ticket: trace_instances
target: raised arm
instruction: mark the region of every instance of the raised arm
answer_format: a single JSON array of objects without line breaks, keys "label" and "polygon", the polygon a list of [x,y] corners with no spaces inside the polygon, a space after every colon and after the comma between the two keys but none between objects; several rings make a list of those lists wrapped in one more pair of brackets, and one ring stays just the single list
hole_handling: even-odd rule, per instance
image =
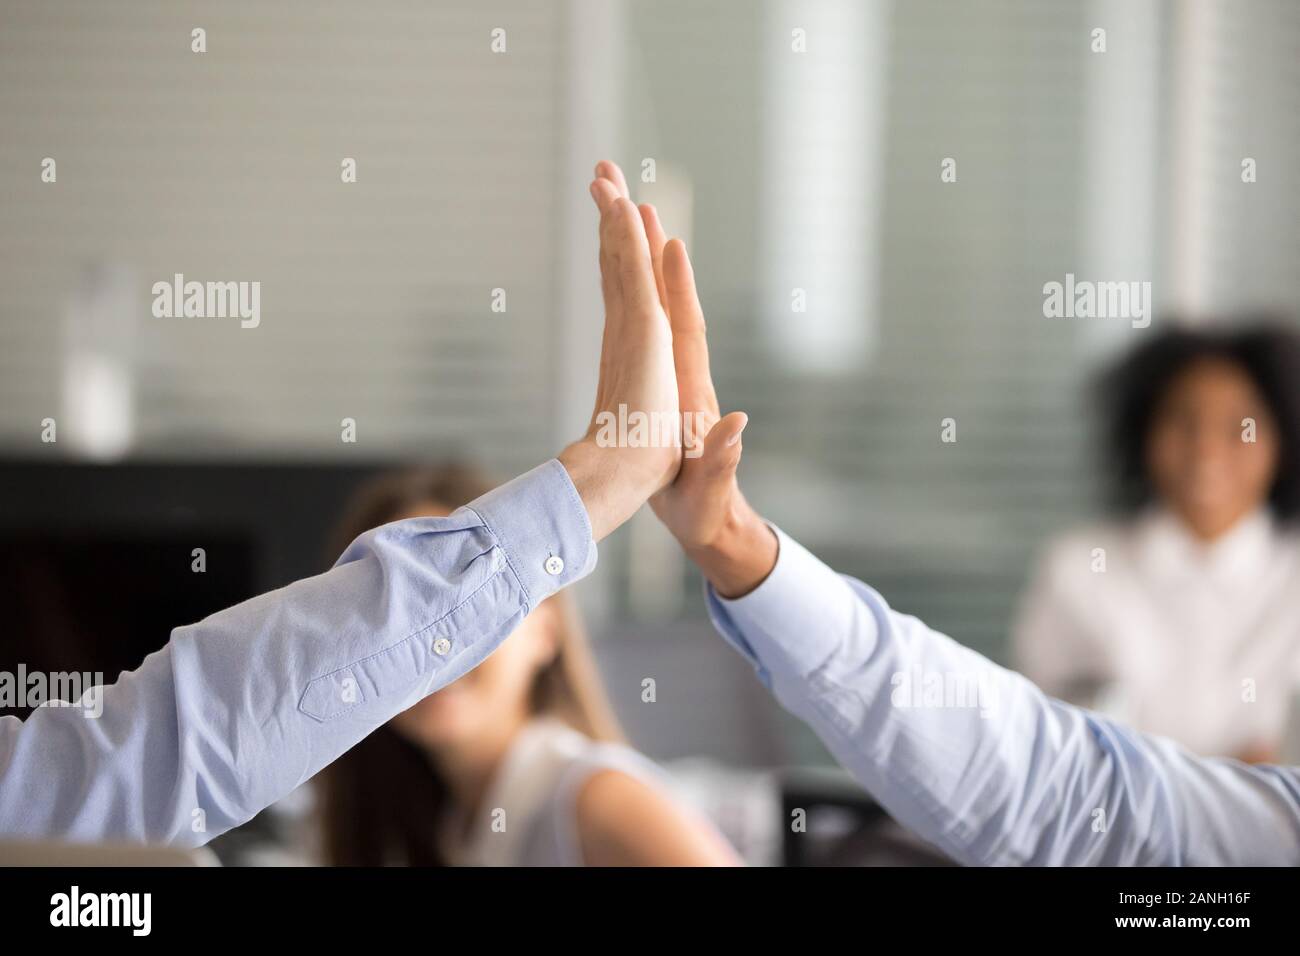
[{"label": "raised arm", "polygon": [[[1104,719],[1046,697],[1033,684],[891,608],[863,583],[838,575],[792,540],[769,527],[746,502],[736,480],[745,415],[721,416],[709,375],[703,316],[686,252],[679,241],[665,242],[652,208],[642,207],[672,328],[682,407],[717,423],[704,437],[701,456],[684,460],[676,481],[653,499],[654,509],[707,577],[710,613],[719,631],[747,659],[784,706],[812,726],[836,757],[895,818],[960,862],[994,864],[1300,864],[1300,777],[1294,769],[1250,767],[1231,761],[1196,759],[1169,741],[1145,737]],[[600,171],[616,189],[627,189],[612,163]]]},{"label": "raised arm", "polygon": [[[708,606],[717,629],[751,664],[784,706],[812,726],[834,755],[897,820],[959,862],[971,864],[1104,865],[1294,865],[1300,862],[1300,774],[1294,769],[1249,766],[1229,760],[1198,758],[1168,740],[1145,736],[1092,713],[1049,698],[1024,677],[1000,667],[912,617],[894,612],[880,595],[860,582],[837,574],[787,536],[778,533],[780,555],[756,589],[733,601],[720,598],[711,586]],[[719,553],[735,546],[720,538]],[[732,566],[745,560],[733,551]]]},{"label": "raised arm", "polygon": [[604,346],[592,428],[559,456],[448,517],[407,519],[361,535],[328,573],[304,580],[174,630],[168,645],[101,692],[91,707],[40,707],[26,720],[0,718],[0,836],[200,844],[247,819],[303,782],[400,711],[467,672],[494,650],[542,599],[592,570],[599,541],[676,475],[681,449],[603,447],[596,441],[595,416],[623,405],[676,415],[677,401],[670,330],[656,294],[649,247],[636,207],[597,190],[601,203],[602,247],[616,279],[607,291]]},{"label": "raised arm", "polygon": [[[358,537],[333,569],[175,629],[167,645],[102,691],[93,708],[40,707],[25,722],[9,716],[0,723],[0,835],[57,838],[81,841],[120,840],[196,846],[249,818],[303,782],[398,712],[468,671],[494,649],[541,599],[589,572],[597,557],[587,518],[564,467],[553,460],[446,518],[419,518],[391,524]],[[565,563],[558,575],[547,572],[552,555]]]}]

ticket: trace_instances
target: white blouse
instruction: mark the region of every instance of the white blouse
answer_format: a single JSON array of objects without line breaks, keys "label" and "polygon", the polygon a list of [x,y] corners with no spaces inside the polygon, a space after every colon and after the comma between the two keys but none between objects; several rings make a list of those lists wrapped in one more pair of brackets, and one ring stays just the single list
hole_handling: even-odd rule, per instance
[{"label": "white blouse", "polygon": [[450,828],[444,833],[443,848],[451,865],[472,866],[580,866],[584,864],[575,804],[583,784],[594,774],[606,769],[615,769],[661,787],[665,779],[658,767],[631,748],[618,744],[594,741],[556,719],[543,718],[532,721],[516,738],[496,772],[472,824],[464,830],[462,819],[454,831]]},{"label": "white blouse", "polygon": [[1250,748],[1280,744],[1294,695],[1300,685],[1300,536],[1281,529],[1266,511],[1257,511],[1210,545],[1197,540],[1170,512],[1153,511],[1126,525],[1093,527],[1065,535],[1049,546],[1023,602],[1013,636],[1017,667],[1050,694],[1100,709],[1140,730],[1169,737],[1204,755],[1235,755]]}]

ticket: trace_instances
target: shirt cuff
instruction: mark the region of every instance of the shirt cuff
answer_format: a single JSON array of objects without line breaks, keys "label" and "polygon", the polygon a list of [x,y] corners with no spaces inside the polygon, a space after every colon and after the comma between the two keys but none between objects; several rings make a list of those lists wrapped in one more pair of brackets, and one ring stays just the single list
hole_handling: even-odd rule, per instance
[{"label": "shirt cuff", "polygon": [[[774,677],[801,680],[818,669],[840,649],[845,634],[853,632],[874,642],[875,637],[873,616],[860,614],[860,603],[849,582],[778,528],[770,525],[779,540],[777,563],[767,578],[754,591],[735,599],[724,599],[706,582],[706,598],[709,615],[717,631],[753,664],[760,680],[771,689]],[[868,635],[861,634],[864,623],[874,630]]]},{"label": "shirt cuff", "polygon": [[549,596],[590,573],[596,565],[597,551],[588,514],[564,466],[557,459],[552,459],[473,501],[467,507],[476,513],[497,541],[522,589],[530,612]]}]

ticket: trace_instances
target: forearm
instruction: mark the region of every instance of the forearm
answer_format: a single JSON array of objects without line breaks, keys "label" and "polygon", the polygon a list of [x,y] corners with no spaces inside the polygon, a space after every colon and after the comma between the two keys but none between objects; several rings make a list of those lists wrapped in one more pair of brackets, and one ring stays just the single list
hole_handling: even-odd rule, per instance
[{"label": "forearm", "polygon": [[964,863],[1083,864],[1267,863],[1300,860],[1300,799],[1294,773],[1256,771],[1226,762],[1197,760],[1167,742],[1149,739],[1043,695],[1030,683],[891,608],[867,586],[836,574],[789,539],[782,538],[780,562],[760,588],[737,602],[709,600],[718,629],[751,660],[783,705],[812,725],[832,752],[898,821]]},{"label": "forearm", "polygon": [[245,820],[295,788],[391,717],[475,667],[548,595],[590,571],[596,555],[585,513],[563,469],[552,461],[446,518],[418,518],[387,525],[359,537],[331,571],[264,595],[174,631],[167,647],[104,690],[98,718],[70,708],[40,708],[24,723],[10,718],[0,726],[0,834],[87,840],[126,840],[198,845]]},{"label": "forearm", "polygon": [[653,415],[679,415],[672,334],[657,295],[651,252],[638,209],[607,182],[598,179],[591,192],[601,210],[601,256],[606,315],[595,415],[587,437],[566,449],[561,456],[446,518],[400,521],[360,536],[329,573],[255,599],[174,631],[169,646],[103,692],[103,714],[91,721],[67,709],[40,711],[26,722],[0,720],[0,833],[92,839],[156,840],[196,845],[246,819],[300,784],[388,719],[477,665],[550,593],[592,570],[596,542],[622,523],[652,494],[673,480],[681,464],[680,447],[602,448],[595,439],[602,419],[628,407]]},{"label": "forearm", "polygon": [[629,455],[622,449],[600,447],[593,440],[584,439],[571,444],[560,453],[558,460],[565,468],[590,520],[593,540],[600,541],[632,516],[663,481],[662,473],[628,462]]}]

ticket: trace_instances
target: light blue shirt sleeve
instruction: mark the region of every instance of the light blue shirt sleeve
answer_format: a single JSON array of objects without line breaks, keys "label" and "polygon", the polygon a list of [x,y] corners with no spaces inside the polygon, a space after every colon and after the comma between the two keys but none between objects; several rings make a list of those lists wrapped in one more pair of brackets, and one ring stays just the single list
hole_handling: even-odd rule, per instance
[{"label": "light blue shirt sleeve", "polygon": [[469,671],[490,654],[543,599],[591,571],[597,559],[587,513],[563,466],[554,459],[444,518],[415,518],[386,525],[358,537],[330,571],[258,597],[173,631],[168,645],[102,691],[93,707],[40,707],[26,720],[0,718],[0,835],[11,838],[57,837],[77,841],[119,840],[197,846],[248,819],[304,782],[390,718]]},{"label": "light blue shirt sleeve", "polygon": [[1107,865],[1300,865],[1300,770],[1248,766],[1232,760],[1197,758],[1169,740],[1142,735],[1098,716],[1047,697],[1028,680],[993,663],[911,617],[893,611],[879,594],[861,582],[837,574],[781,531],[776,569],[754,592],[734,601],[706,595],[715,627],[753,666],[784,707],[809,724],[839,761],[901,823],[959,862],[970,864]]}]

